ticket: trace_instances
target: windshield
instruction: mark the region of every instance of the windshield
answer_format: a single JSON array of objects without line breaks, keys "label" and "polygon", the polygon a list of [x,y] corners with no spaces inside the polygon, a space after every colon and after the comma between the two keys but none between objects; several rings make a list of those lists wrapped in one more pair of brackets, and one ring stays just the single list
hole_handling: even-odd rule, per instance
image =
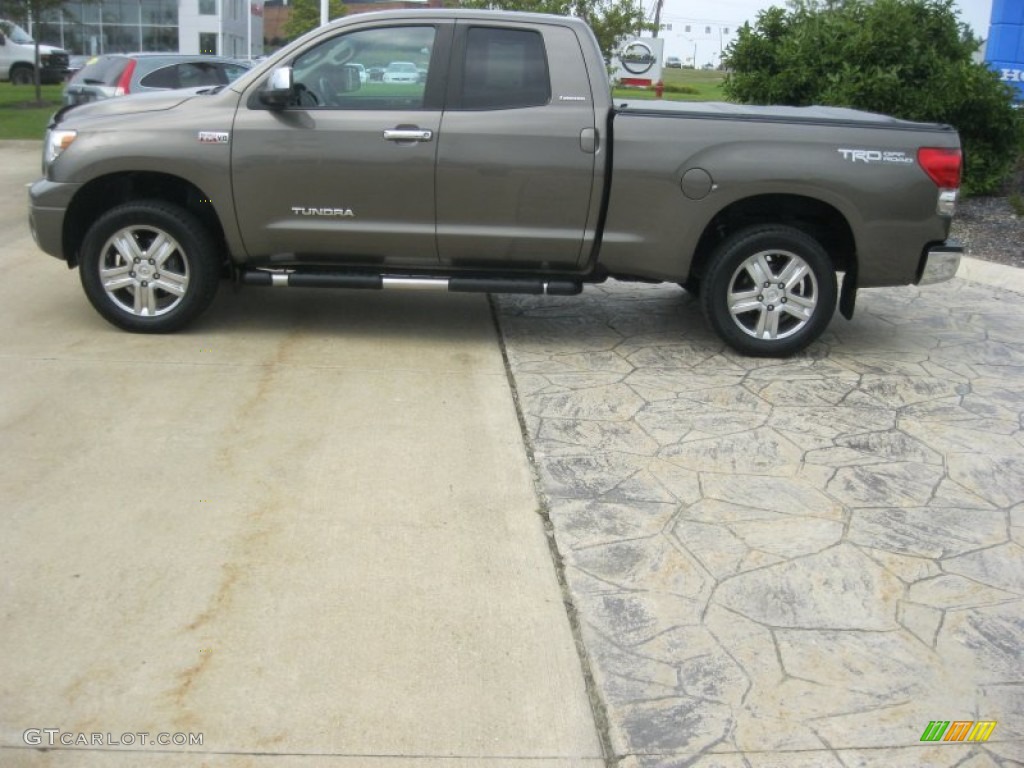
[{"label": "windshield", "polygon": [[15,44],[31,44],[34,42],[31,36],[20,27],[10,22],[1,22],[0,28]]}]

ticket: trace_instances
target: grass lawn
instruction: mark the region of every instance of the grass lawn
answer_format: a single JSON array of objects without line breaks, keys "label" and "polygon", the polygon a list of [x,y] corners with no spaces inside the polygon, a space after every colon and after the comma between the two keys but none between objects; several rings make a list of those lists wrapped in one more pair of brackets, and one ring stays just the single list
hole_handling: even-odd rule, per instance
[{"label": "grass lawn", "polygon": [[[681,86],[692,88],[697,93],[671,93],[666,91],[663,98],[667,100],[688,101],[725,101],[721,88],[725,73],[713,70],[671,69],[662,69],[662,78],[666,86]],[[655,99],[654,92],[633,88],[616,88],[613,95],[617,99]]]},{"label": "grass lawn", "polygon": [[61,105],[62,85],[50,85],[42,87],[43,106],[35,106],[35,86],[17,86],[6,83],[0,83],[0,139],[37,139],[41,140],[50,117]]}]

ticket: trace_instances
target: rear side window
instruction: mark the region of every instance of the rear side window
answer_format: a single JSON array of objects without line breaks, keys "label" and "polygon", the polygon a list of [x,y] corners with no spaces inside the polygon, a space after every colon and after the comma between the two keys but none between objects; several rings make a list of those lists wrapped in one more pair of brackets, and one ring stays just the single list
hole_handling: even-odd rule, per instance
[{"label": "rear side window", "polygon": [[171,89],[223,85],[229,82],[224,66],[219,63],[209,62],[189,62],[161,68],[145,76],[140,82],[141,86],[152,88],[166,88]]},{"label": "rear side window", "polygon": [[86,84],[115,86],[128,63],[129,59],[118,57],[100,57],[89,62],[73,77],[72,82]]},{"label": "rear side window", "polygon": [[463,76],[463,89],[461,104],[462,109],[510,109],[544,105],[549,102],[551,92],[549,71],[542,37],[538,31],[497,28],[472,28],[468,31]]}]

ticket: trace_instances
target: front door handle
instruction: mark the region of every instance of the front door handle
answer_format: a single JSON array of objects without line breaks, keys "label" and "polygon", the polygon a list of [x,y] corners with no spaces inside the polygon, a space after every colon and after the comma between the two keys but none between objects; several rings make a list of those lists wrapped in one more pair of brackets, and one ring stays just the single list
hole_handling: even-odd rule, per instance
[{"label": "front door handle", "polygon": [[388,141],[403,142],[422,142],[431,141],[434,133],[430,130],[424,130],[416,128],[396,128],[394,129],[386,129],[383,133],[383,138]]}]

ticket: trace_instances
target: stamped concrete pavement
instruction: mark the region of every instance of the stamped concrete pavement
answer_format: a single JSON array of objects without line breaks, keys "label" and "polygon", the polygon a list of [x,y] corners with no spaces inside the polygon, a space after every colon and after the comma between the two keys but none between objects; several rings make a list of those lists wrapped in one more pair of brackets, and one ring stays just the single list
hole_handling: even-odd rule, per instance
[{"label": "stamped concrete pavement", "polygon": [[[1024,332],[1024,281],[1020,271],[973,262],[964,272],[1002,288],[959,279],[940,286],[862,292],[854,321],[835,320],[821,342],[791,360],[749,359],[730,353],[709,333],[694,299],[674,288],[609,283],[571,299],[500,297],[498,313],[525,431],[608,723],[612,763],[631,768],[1003,766],[1024,764]],[[922,732],[934,721],[996,721],[986,743],[921,743]]]}]

